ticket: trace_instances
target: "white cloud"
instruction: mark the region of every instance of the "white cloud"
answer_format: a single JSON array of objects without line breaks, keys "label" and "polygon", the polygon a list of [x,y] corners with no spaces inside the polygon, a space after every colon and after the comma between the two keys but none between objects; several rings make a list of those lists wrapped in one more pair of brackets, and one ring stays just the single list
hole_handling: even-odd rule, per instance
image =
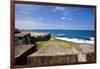
[{"label": "white cloud", "polygon": [[54,7],[53,12],[64,11],[64,7]]},{"label": "white cloud", "polygon": [[52,28],[50,29],[57,27],[54,23],[50,24],[52,23],[43,23],[38,21],[38,22],[28,18],[26,19],[15,20],[15,28],[22,29],[47,29]]},{"label": "white cloud", "polygon": [[57,10],[64,11],[64,8],[62,7],[56,7],[55,9]]},{"label": "white cloud", "polygon": [[29,29],[34,28],[35,25],[33,24],[31,20],[15,20],[15,27],[21,29]]},{"label": "white cloud", "polygon": [[67,18],[65,17],[61,17],[62,20],[65,20]]},{"label": "white cloud", "polygon": [[30,14],[32,12],[28,11],[21,10],[20,13],[21,14]]},{"label": "white cloud", "polygon": [[65,16],[60,18],[63,20],[68,19],[66,20],[70,21],[73,19],[71,17],[65,17]]},{"label": "white cloud", "polygon": [[65,24],[63,23],[59,23],[58,26],[55,22],[53,23],[49,23],[51,22],[44,23],[40,21],[35,21],[30,18],[31,19],[27,18],[25,19],[15,20],[15,28],[22,29],[57,29],[61,28],[62,29],[66,28]]},{"label": "white cloud", "polygon": [[63,12],[63,15],[66,16],[72,16],[72,14],[76,13],[79,9],[78,7],[77,9],[73,9],[66,11]]}]

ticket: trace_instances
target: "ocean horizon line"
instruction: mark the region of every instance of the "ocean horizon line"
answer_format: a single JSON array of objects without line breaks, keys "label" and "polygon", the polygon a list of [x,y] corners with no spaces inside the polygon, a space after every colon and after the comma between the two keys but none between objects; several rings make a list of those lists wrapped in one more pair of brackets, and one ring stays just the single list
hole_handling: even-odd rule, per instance
[{"label": "ocean horizon line", "polygon": [[[18,29],[21,30],[27,30],[25,31],[32,30],[69,30],[74,31],[74,29]],[[75,31],[96,31],[94,30],[76,30],[75,28]]]}]

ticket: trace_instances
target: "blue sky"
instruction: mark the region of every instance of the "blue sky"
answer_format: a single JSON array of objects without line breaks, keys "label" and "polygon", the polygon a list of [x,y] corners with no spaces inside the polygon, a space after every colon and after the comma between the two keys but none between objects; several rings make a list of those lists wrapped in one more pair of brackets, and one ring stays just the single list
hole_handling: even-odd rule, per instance
[{"label": "blue sky", "polygon": [[94,8],[90,8],[74,7],[69,7],[65,6],[67,7],[57,6],[51,6],[37,5],[21,4],[16,4],[15,7],[15,27],[19,29],[59,29],[74,30],[94,30],[94,13],[95,9]]}]

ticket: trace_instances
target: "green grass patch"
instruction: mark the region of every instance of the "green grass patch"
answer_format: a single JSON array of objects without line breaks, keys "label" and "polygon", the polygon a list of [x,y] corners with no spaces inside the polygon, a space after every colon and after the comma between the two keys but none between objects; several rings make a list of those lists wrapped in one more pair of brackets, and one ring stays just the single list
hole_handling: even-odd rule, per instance
[{"label": "green grass patch", "polygon": [[48,41],[41,41],[37,42],[37,49],[40,49],[38,48],[49,46],[49,45]]},{"label": "green grass patch", "polygon": [[65,48],[71,48],[76,45],[75,44],[74,42],[59,40],[59,39],[52,38],[48,41],[41,41],[37,42],[37,47],[38,49],[42,47],[53,46],[53,45],[57,45],[61,46]]}]

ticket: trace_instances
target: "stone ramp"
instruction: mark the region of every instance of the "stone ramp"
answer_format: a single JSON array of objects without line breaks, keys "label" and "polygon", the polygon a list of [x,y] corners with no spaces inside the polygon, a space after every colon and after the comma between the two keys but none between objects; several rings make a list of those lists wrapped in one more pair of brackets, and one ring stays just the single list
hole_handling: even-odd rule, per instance
[{"label": "stone ramp", "polygon": [[50,43],[52,44],[46,47],[44,47],[40,49],[36,52],[28,56],[28,64],[41,64],[39,65],[44,64],[68,64],[72,63],[85,62],[95,62],[95,59],[94,46],[89,44],[75,44],[77,45],[71,48],[64,48],[64,47],[57,44],[54,44]]},{"label": "stone ramp", "polygon": [[65,55],[68,54],[66,55],[71,54],[76,54],[78,53],[74,52],[73,48],[65,48],[61,46],[55,44],[42,48],[35,53],[31,54],[35,56],[45,55],[52,56],[61,55]]},{"label": "stone ramp", "polygon": [[28,64],[60,64],[73,63],[77,63],[78,62],[77,58],[77,54],[78,53],[74,52],[73,48],[65,48],[61,46],[54,44],[55,45],[51,45],[47,47],[42,48],[36,52],[28,56]]},{"label": "stone ramp", "polygon": [[30,49],[34,47],[35,50],[35,45],[30,45],[32,44],[28,45],[24,45],[16,46],[15,49],[15,56],[16,58],[21,56],[22,55]]}]

